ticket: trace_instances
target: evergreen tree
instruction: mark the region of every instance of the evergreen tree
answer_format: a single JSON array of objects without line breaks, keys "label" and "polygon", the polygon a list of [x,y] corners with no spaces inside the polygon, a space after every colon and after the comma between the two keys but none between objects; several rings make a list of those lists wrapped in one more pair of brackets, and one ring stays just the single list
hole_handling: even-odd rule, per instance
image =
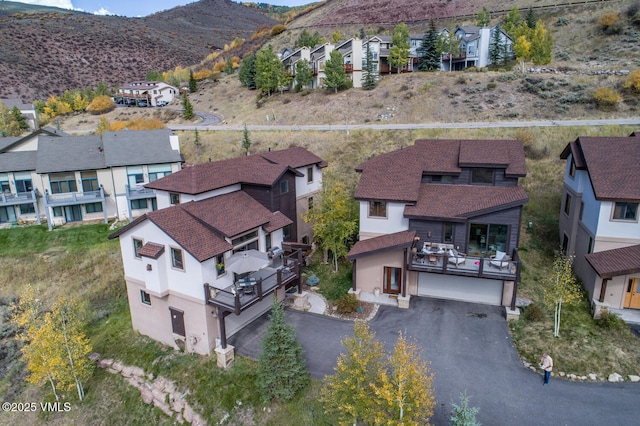
[{"label": "evergreen tree", "polygon": [[255,79],[256,87],[268,95],[269,95],[287,81],[288,77],[283,64],[273,49],[274,48],[270,45],[265,49],[260,50],[256,56],[255,63]]},{"label": "evergreen tree", "polygon": [[525,17],[525,22],[527,23],[528,27],[532,29],[535,28],[538,18],[536,14],[531,7],[529,9]]},{"label": "evergreen tree", "polygon": [[321,43],[322,38],[317,31],[312,35],[305,29],[303,29],[295,44],[295,48],[307,47],[312,48]]},{"label": "evergreen tree", "polygon": [[545,65],[550,63],[552,59],[553,39],[550,33],[545,28],[541,20],[538,20],[535,26],[532,38],[531,39],[531,59],[535,65]]},{"label": "evergreen tree", "polygon": [[517,7],[514,7],[504,18],[502,22],[502,27],[505,32],[511,37],[515,39],[515,31],[520,25],[522,21],[522,18],[519,11]]},{"label": "evergreen tree", "polygon": [[332,50],[330,53],[330,57],[325,64],[325,76],[324,83],[326,88],[333,89],[337,94],[337,91],[346,87],[347,83],[346,71],[343,65],[343,55],[337,50]]},{"label": "evergreen tree", "polygon": [[296,73],[295,77],[297,90],[299,90],[311,84],[313,80],[313,70],[312,70],[308,60],[303,59],[296,62]]},{"label": "evergreen tree", "polygon": [[434,21],[432,19],[428,32],[423,35],[421,46],[417,49],[418,61],[418,71],[431,71],[440,69],[440,56],[437,51],[437,42],[438,36]]},{"label": "evergreen tree", "polygon": [[365,90],[371,90],[376,87],[378,78],[377,71],[373,60],[373,56],[369,42],[366,46],[365,57],[365,62],[363,71],[362,88]]},{"label": "evergreen tree", "polygon": [[361,27],[359,31],[359,37],[362,41],[363,40],[366,38],[366,34],[364,28],[365,27]]},{"label": "evergreen tree", "polygon": [[189,72],[189,89],[190,93],[194,93],[197,92],[197,83],[194,77],[193,72],[191,69]]},{"label": "evergreen tree", "polygon": [[336,30],[336,31],[332,33],[331,42],[332,44],[336,44],[337,43],[343,39],[342,32],[341,34],[340,30]]},{"label": "evergreen tree", "polygon": [[20,134],[29,129],[29,126],[24,116],[15,105],[11,110],[11,115],[13,118],[14,125],[17,132]]},{"label": "evergreen tree", "polygon": [[184,119],[188,120],[192,120],[194,117],[193,107],[190,101],[186,92],[184,92],[183,95],[182,104],[183,108],[183,112],[182,114]]},{"label": "evergreen tree", "polygon": [[477,26],[482,27],[486,27],[490,24],[491,18],[489,10],[485,7],[483,7],[481,11],[478,13],[476,18],[477,20]]},{"label": "evergreen tree", "polygon": [[262,343],[262,351],[258,359],[257,385],[264,402],[268,403],[274,399],[285,401],[291,400],[297,392],[305,388],[309,382],[308,371],[302,353],[302,347],[296,339],[294,328],[290,325],[286,324],[284,318],[284,310],[278,302],[274,300],[269,324]]},{"label": "evergreen tree", "polygon": [[250,90],[256,89],[255,76],[255,63],[256,55],[252,52],[243,59],[240,65],[239,70],[239,78],[241,83]]},{"label": "evergreen tree", "polygon": [[231,56],[229,56],[225,62],[224,71],[227,75],[230,75],[234,73],[233,62],[233,60]]},{"label": "evergreen tree", "polygon": [[389,55],[389,63],[397,69],[397,73],[400,73],[403,67],[407,64],[409,57],[409,51],[410,43],[409,38],[410,36],[409,31],[405,23],[400,23],[394,27],[392,38],[392,46]]},{"label": "evergreen tree", "polygon": [[489,59],[491,64],[497,64],[504,60],[505,43],[502,38],[502,33],[501,28],[499,23],[493,28],[493,35],[489,47]]},{"label": "evergreen tree", "polygon": [[248,155],[250,146],[251,146],[251,141],[249,136],[249,132],[247,128],[246,124],[244,124],[243,135],[241,143],[242,148],[245,150],[245,155]]}]

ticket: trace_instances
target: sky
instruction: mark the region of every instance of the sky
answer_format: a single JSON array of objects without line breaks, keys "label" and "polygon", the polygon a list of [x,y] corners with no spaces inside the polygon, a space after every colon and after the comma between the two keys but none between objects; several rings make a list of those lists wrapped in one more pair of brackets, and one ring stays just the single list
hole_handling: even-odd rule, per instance
[{"label": "sky", "polygon": [[[100,15],[115,15],[133,17],[146,16],[153,13],[194,2],[194,0],[11,0],[19,2],[70,9],[75,9]],[[251,1],[287,6],[293,6],[311,3],[316,0],[253,0]]]}]

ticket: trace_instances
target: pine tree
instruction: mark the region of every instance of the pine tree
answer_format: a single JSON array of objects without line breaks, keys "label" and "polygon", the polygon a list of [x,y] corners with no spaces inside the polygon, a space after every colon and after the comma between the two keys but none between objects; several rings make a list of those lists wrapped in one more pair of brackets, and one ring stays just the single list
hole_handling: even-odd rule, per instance
[{"label": "pine tree", "polygon": [[300,90],[305,87],[311,84],[313,80],[313,71],[307,59],[303,59],[296,62],[296,72],[295,77],[297,89]]},{"label": "pine tree", "polygon": [[528,27],[532,29],[535,28],[538,18],[536,14],[531,7],[529,9],[525,17],[525,22],[527,23]]},{"label": "pine tree", "polygon": [[190,101],[186,92],[184,92],[182,101],[183,111],[182,115],[184,119],[188,120],[192,120],[194,117],[193,107]]},{"label": "pine tree", "polygon": [[343,55],[337,50],[331,50],[329,59],[325,62],[325,76],[324,83],[326,88],[333,89],[337,93],[338,90],[345,88],[347,83],[346,72],[343,63]]},{"label": "pine tree", "polygon": [[302,353],[302,347],[296,339],[294,328],[290,325],[286,324],[284,318],[284,310],[278,302],[274,300],[269,324],[262,343],[262,351],[258,359],[257,385],[264,402],[268,403],[274,399],[285,401],[291,400],[297,392],[305,388],[309,382],[308,371]]},{"label": "pine tree", "polygon": [[384,369],[384,346],[375,339],[375,333],[370,330],[366,322],[355,322],[354,327],[354,335],[344,339],[342,343],[346,351],[339,356],[335,370],[335,374],[325,377],[325,385],[321,392],[321,400],[327,412],[335,415],[340,425],[351,425],[368,418],[375,407],[375,398],[373,385],[377,383],[379,371]]},{"label": "pine tree", "polygon": [[20,134],[29,129],[29,126],[24,116],[15,105],[11,110],[11,115],[13,118],[14,125],[17,133]]},{"label": "pine tree", "polygon": [[519,11],[517,7],[514,7],[504,18],[502,22],[502,28],[510,37],[515,38],[515,31],[520,25],[522,21],[522,18]]},{"label": "pine tree", "polygon": [[189,73],[189,89],[190,93],[196,93],[197,91],[197,83],[192,70],[190,70]]},{"label": "pine tree", "polygon": [[225,62],[224,71],[227,75],[230,75],[234,73],[233,62],[233,60],[231,56],[229,56]]},{"label": "pine tree", "polygon": [[288,76],[284,68],[284,66],[273,49],[274,48],[270,45],[265,49],[260,50],[256,56],[255,63],[255,79],[256,87],[268,95],[278,88],[280,84],[284,82]]},{"label": "pine tree", "polygon": [[440,69],[440,56],[437,51],[437,42],[438,36],[435,24],[432,20],[430,26],[430,27],[427,33],[424,34],[421,45],[417,50],[418,61],[418,71],[431,71]]},{"label": "pine tree", "polygon": [[375,88],[377,84],[378,77],[376,68],[373,59],[373,55],[369,43],[367,43],[365,54],[365,61],[363,72],[362,88],[365,90],[371,90]]},{"label": "pine tree", "polygon": [[481,11],[478,13],[476,18],[477,26],[482,27],[486,27],[490,24],[491,18],[489,10],[485,7],[483,7]]},{"label": "pine tree", "polygon": [[242,148],[245,150],[245,155],[248,155],[250,146],[251,146],[251,141],[249,136],[249,132],[247,128],[246,124],[244,124],[243,135],[241,143]]},{"label": "pine tree", "polygon": [[307,47],[312,48],[319,44],[320,44],[322,38],[317,31],[312,35],[305,29],[303,29],[296,42],[295,45],[296,48]]},{"label": "pine tree", "polygon": [[255,61],[256,57],[255,53],[251,53],[242,60],[240,65],[239,72],[239,78],[240,82],[250,90],[256,90],[255,75]]},{"label": "pine tree", "polygon": [[502,33],[501,28],[499,23],[493,28],[493,35],[489,47],[489,59],[491,64],[497,64],[504,60],[504,57],[503,57],[505,49],[504,45],[505,43],[502,38]]},{"label": "pine tree", "polygon": [[409,57],[409,51],[410,43],[409,38],[410,36],[409,31],[405,23],[400,23],[394,27],[392,38],[392,46],[389,53],[389,63],[397,69],[397,73],[400,73],[403,67],[407,64]]}]

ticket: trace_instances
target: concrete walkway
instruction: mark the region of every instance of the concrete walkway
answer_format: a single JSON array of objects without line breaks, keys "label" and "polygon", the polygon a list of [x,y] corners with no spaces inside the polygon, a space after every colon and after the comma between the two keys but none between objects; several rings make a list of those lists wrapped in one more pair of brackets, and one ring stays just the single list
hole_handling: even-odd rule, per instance
[{"label": "concrete walkway", "polygon": [[[481,408],[477,418],[484,425],[568,425],[637,424],[639,415],[640,383],[579,383],[552,378],[549,386],[542,387],[542,376],[523,367],[509,334],[502,308],[475,304],[424,298],[411,298],[411,309],[405,310],[386,305],[380,306],[377,315],[369,322],[378,340],[384,342],[387,351],[391,351],[401,330],[418,343],[435,376],[433,387],[437,403],[432,423],[438,425],[448,425],[452,402],[459,402],[459,394],[466,391],[472,405]],[[333,373],[337,358],[343,350],[341,342],[344,337],[353,334],[353,323],[322,315],[286,309],[286,322],[296,325],[296,334],[305,352],[304,356],[312,376],[318,378]],[[260,346],[268,321],[267,313],[233,336],[230,341],[238,354],[257,359],[261,350]],[[560,371],[563,366],[556,366],[556,371]]]}]

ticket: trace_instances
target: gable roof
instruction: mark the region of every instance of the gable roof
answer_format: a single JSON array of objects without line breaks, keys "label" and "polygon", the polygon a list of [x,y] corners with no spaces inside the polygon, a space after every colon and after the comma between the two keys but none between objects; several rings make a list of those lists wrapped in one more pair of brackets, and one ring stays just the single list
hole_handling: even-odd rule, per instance
[{"label": "gable roof", "polygon": [[417,140],[414,145],[403,149],[374,157],[356,168],[362,174],[354,198],[406,202],[414,202],[418,200],[422,176],[424,174],[459,175],[462,167],[485,167],[504,168],[507,177],[522,177],[526,175],[526,167],[523,146],[521,142],[514,140],[431,140]]},{"label": "gable roof", "polygon": [[156,244],[157,243],[148,242],[143,245],[138,251],[138,255],[143,257],[147,257],[153,259],[157,259],[164,253],[165,247],[164,245]]},{"label": "gable roof", "polygon": [[36,169],[37,159],[37,153],[34,151],[21,151],[17,152],[12,152],[0,153],[0,172],[10,172],[31,171]]},{"label": "gable roof", "polygon": [[412,245],[415,235],[415,231],[407,230],[375,237],[357,242],[348,253],[347,258],[349,260],[353,260],[362,257],[371,255],[376,253],[388,251],[401,248],[407,248]]},{"label": "gable roof", "polygon": [[575,141],[567,145],[559,157],[566,160],[571,153],[577,169],[587,171],[596,199],[601,200],[613,200],[640,201],[640,170],[634,162],[640,157],[640,139],[634,136],[627,137],[580,137]]},{"label": "gable roof", "polygon": [[587,254],[584,256],[600,277],[609,279],[617,276],[633,274],[640,272],[640,244],[627,247],[608,250]]},{"label": "gable roof", "polygon": [[199,164],[192,166],[145,185],[148,188],[194,195],[237,184],[249,184],[267,186],[271,186],[285,173],[289,171],[298,176],[303,176],[294,169],[315,163],[320,167],[326,167],[326,162],[304,148],[300,147],[292,147],[287,149]]},{"label": "gable roof", "polygon": [[105,163],[104,148],[99,136],[95,135],[89,136],[57,137],[43,137],[38,140],[37,162],[36,173],[44,173],[101,169],[105,168]]},{"label": "gable roof", "polygon": [[134,228],[144,221],[149,220],[153,223],[185,250],[201,263],[234,248],[224,237],[230,238],[249,231],[263,225],[267,233],[293,223],[280,212],[273,213],[264,207],[243,191],[238,191],[231,193],[198,201],[194,201],[147,213],[109,236],[109,240],[118,237],[125,232]]},{"label": "gable roof", "polygon": [[105,166],[110,167],[143,164],[152,164],[182,162],[182,158],[180,154],[177,150],[172,149],[170,142],[172,131],[167,129],[159,129],[161,130],[137,131],[103,132],[102,137],[105,154]]}]

